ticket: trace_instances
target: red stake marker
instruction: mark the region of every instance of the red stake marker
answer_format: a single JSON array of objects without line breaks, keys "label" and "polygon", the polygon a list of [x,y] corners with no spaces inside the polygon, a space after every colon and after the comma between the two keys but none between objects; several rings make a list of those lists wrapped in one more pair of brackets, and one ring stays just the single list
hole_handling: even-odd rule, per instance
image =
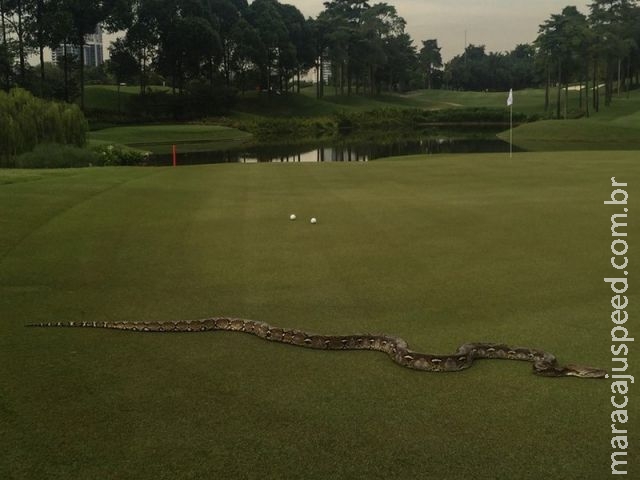
[{"label": "red stake marker", "polygon": [[172,153],[173,163],[173,167],[176,167],[177,163],[176,154],[176,145],[172,145]]}]

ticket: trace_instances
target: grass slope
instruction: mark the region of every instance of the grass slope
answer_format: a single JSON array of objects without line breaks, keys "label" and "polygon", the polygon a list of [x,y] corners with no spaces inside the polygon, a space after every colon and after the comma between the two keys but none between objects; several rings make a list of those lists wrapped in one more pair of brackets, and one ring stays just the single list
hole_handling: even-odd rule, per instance
[{"label": "grass slope", "polygon": [[[320,100],[315,99],[315,87],[302,88],[300,95],[292,94],[284,96],[248,94],[242,97],[236,111],[236,115],[279,116],[299,116],[304,117],[325,116],[340,112],[358,112],[389,108],[446,109],[468,107],[506,108],[507,92],[464,92],[445,90],[420,90],[403,94],[388,94],[372,96],[364,95],[335,95],[330,87],[325,90],[325,96]],[[544,101],[544,89],[528,89],[515,92],[515,98],[518,103],[518,111],[526,114],[543,113]],[[577,107],[578,97],[575,93],[570,98],[571,108]]]},{"label": "grass slope", "polygon": [[[123,86],[119,88],[115,85],[87,85],[85,88],[85,105],[88,110],[97,110],[118,112],[118,105],[122,113],[129,113],[131,110],[129,103],[132,97],[140,93],[140,87],[133,85]],[[169,91],[170,87],[156,86],[151,86],[151,89],[156,92],[163,91]]]},{"label": "grass slope", "polygon": [[[506,108],[507,92],[464,92],[444,90],[420,90],[403,94],[385,94],[373,96],[365,95],[335,95],[333,88],[325,88],[325,96],[317,101],[315,87],[302,88],[300,94],[292,93],[285,95],[271,95],[248,92],[239,96],[237,104],[231,117],[238,119],[272,117],[323,117],[332,115],[338,112],[358,112],[389,108],[446,109],[464,107],[477,107]],[[117,87],[106,85],[88,86],[86,92],[86,102],[88,110],[95,109],[117,111],[118,106]],[[544,89],[528,89],[515,92],[515,99],[520,111],[528,114],[543,113]],[[121,87],[121,109],[126,113],[130,97],[138,92],[135,87]],[[578,96],[573,92],[570,97],[571,108],[577,107]],[[157,90],[164,87],[152,87]]]},{"label": "grass slope", "polygon": [[[633,153],[574,153],[562,154],[517,154],[512,161],[496,155],[439,156],[363,164],[227,165],[172,168],[114,168],[32,172],[0,172],[0,436],[0,478],[15,479],[383,478],[496,479],[603,479],[609,474],[610,424],[609,382],[537,378],[525,362],[480,361],[472,369],[456,374],[432,374],[403,369],[378,352],[312,352],[235,333],[164,335],[95,330],[25,329],[26,323],[57,320],[171,320],[230,314],[318,332],[341,333],[368,331],[401,335],[420,351],[448,352],[466,341],[502,341],[547,349],[569,362],[609,367],[610,294],[602,279],[609,276],[610,208],[603,206],[613,174],[634,186],[640,179],[640,167]],[[639,442],[640,422],[633,415],[628,426],[631,446]],[[630,318],[638,316],[639,295],[630,294]],[[640,235],[637,222],[630,222],[630,239]],[[630,211],[638,211],[638,196],[632,193]],[[638,284],[638,272],[631,270],[631,285]],[[308,225],[311,215],[319,218],[317,226]],[[294,211],[300,221],[287,220]]]},{"label": "grass slope", "polygon": [[[602,107],[600,112],[594,114],[589,118],[584,118],[577,120],[551,120],[525,124],[514,129],[514,144],[531,151],[543,151],[594,150],[640,150],[640,91],[633,91],[628,98],[624,96],[614,98],[611,107]],[[506,131],[499,135],[503,140],[508,140],[510,132]]]}]

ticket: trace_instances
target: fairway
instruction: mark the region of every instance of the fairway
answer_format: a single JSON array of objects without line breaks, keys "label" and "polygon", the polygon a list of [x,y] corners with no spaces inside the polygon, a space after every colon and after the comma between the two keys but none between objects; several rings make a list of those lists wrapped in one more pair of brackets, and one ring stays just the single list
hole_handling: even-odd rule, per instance
[{"label": "fairway", "polygon": [[[629,184],[631,213],[640,209],[638,152],[569,152],[561,153],[479,154],[400,158],[364,163],[216,165],[172,168],[94,168],[47,171],[0,170],[0,479],[326,479],[363,478],[600,480],[610,475],[611,397],[609,381],[537,377],[525,362],[482,360],[460,373],[428,373],[401,368],[380,352],[336,352],[302,349],[232,332],[151,334],[92,329],[26,329],[24,324],[55,321],[163,321],[232,315],[325,334],[386,333],[404,338],[416,351],[446,353],[467,342],[499,342],[543,349],[558,355],[560,362],[610,368],[611,294],[602,278],[610,276],[611,209],[602,204],[611,193],[611,176]],[[638,268],[630,269],[629,316],[639,315]],[[640,420],[632,415],[628,427],[630,446],[640,443]],[[629,244],[640,238],[639,222],[629,219]],[[637,352],[631,350],[629,364],[637,363]]]}]

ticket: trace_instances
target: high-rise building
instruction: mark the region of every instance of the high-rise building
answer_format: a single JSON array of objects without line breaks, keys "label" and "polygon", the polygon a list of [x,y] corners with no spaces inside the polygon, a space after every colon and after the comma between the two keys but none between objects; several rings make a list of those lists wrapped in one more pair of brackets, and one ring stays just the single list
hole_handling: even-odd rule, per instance
[{"label": "high-rise building", "polygon": [[[104,63],[102,31],[99,25],[94,34],[87,35],[85,38],[84,53],[84,62],[85,66],[89,66],[96,67]],[[52,61],[56,63],[64,59],[65,46],[67,54],[79,59],[80,53],[78,46],[67,44],[65,45],[61,45],[52,50]]]}]

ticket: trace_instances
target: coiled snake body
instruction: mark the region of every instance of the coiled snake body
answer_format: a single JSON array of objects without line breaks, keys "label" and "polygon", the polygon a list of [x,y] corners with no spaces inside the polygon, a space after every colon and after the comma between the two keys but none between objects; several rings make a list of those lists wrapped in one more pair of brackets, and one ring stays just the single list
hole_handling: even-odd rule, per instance
[{"label": "coiled snake body", "polygon": [[308,333],[303,331],[272,326],[264,322],[234,318],[218,317],[199,320],[170,322],[61,322],[32,324],[28,327],[83,327],[113,329],[140,332],[197,332],[223,330],[249,333],[266,340],[280,342],[314,349],[337,350],[374,350],[387,353],[395,363],[408,368],[433,372],[456,372],[470,367],[475,359],[504,359],[528,361],[533,363],[534,374],[553,377],[573,376],[583,378],[607,378],[607,371],[595,368],[573,365],[560,366],[553,354],[540,350],[495,343],[467,343],[460,346],[454,353],[442,355],[416,352],[409,349],[406,341],[398,337],[387,335],[360,334],[356,335],[323,335]]}]

